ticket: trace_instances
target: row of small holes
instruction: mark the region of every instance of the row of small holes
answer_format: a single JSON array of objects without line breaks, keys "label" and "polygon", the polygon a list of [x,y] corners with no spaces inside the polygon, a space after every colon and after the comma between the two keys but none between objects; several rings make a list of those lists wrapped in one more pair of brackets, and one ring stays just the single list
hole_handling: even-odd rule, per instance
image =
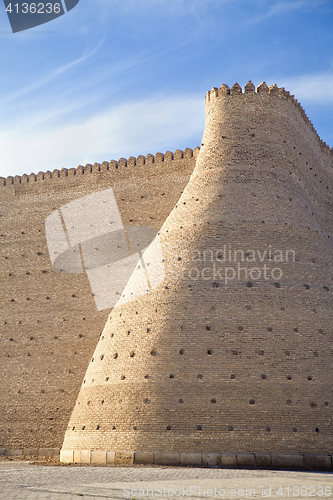
[{"label": "row of small holes", "polygon": [[[226,427],[228,431],[234,431],[233,426],[230,425]],[[202,425],[197,425],[196,428],[196,430],[200,430],[200,432],[203,428]],[[171,425],[167,425],[166,428],[166,430],[172,430],[172,426]],[[265,430],[270,433],[271,429],[268,425]],[[317,426],[315,429],[316,434],[320,432],[320,430]],[[297,432],[297,428],[293,426],[292,431],[293,432]],[[100,430],[100,425],[97,425],[96,430]],[[137,426],[133,426],[133,430],[137,430]],[[87,428],[84,426],[82,426],[82,430],[84,430]],[[116,430],[116,427],[114,426],[113,425],[112,430]],[[76,427],[74,425],[72,429],[74,431]]]},{"label": "row of small holes", "polygon": [[[268,377],[264,374],[262,374],[261,377],[262,380],[266,380],[267,378]],[[236,376],[235,374],[231,374],[230,378],[234,380],[235,378],[236,380]],[[307,375],[307,380],[310,381],[312,380],[312,376],[311,375]],[[174,374],[170,374],[169,377],[170,379],[174,379],[175,377],[175,375]],[[198,374],[197,377],[198,379],[202,379],[203,378],[202,374]],[[286,376],[287,380],[292,380],[292,376],[288,375]],[[121,380],[125,380],[126,378],[126,376],[125,375],[121,375]],[[149,375],[147,374],[143,376],[145,377],[143,378],[148,379],[149,377]],[[106,377],[105,380],[108,381],[109,381],[109,377]],[[85,379],[83,383],[87,383]],[[92,379],[92,384],[94,381],[94,379]]]},{"label": "row of small holes", "polygon": [[[233,349],[232,351],[231,349],[232,354],[236,355],[240,354],[237,349]],[[213,350],[211,349],[207,349],[207,353],[208,355],[212,355],[213,354]],[[184,355],[186,350],[182,349],[178,351],[180,355]],[[257,353],[262,356],[265,354],[263,350],[258,350]],[[119,358],[118,357],[118,353],[114,353],[112,357],[115,359]],[[132,350],[129,355],[129,356],[134,358],[135,354]],[[318,358],[318,353],[317,351],[313,351],[313,355]],[[290,356],[290,351],[286,350],[285,353],[286,356]],[[151,355],[156,355],[156,351],[154,349],[152,352],[151,350]],[[102,360],[104,359],[104,355],[101,355],[100,358]],[[298,329],[295,328],[294,331],[298,333]],[[323,333],[321,329],[320,328],[319,333]],[[94,358],[92,358],[92,362],[94,362]],[[172,377],[170,376],[170,378],[174,378]]]},{"label": "row of small holes", "polygon": [[[74,294],[72,294],[71,297],[73,298],[77,298],[79,297]],[[29,298],[29,297],[25,299],[28,301],[34,300],[33,299]],[[9,300],[11,301],[9,302],[15,302],[15,299],[13,298]],[[50,300],[52,299],[48,296],[47,295],[46,300]],[[10,274],[9,272],[8,276],[12,276],[11,272]],[[27,272],[26,274],[31,274]],[[42,272],[44,272],[43,270]]]}]

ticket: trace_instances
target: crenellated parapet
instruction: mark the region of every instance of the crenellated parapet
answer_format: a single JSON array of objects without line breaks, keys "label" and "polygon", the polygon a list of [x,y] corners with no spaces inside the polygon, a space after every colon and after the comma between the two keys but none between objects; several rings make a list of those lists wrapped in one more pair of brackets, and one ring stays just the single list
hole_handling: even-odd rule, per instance
[{"label": "crenellated parapet", "polygon": [[215,87],[206,93],[205,103],[209,110],[210,105],[216,103],[218,99],[226,99],[224,98],[233,99],[233,98],[240,99],[246,99],[254,95],[260,98],[273,98],[279,100],[287,101],[298,110],[304,120],[311,128],[316,135],[321,147],[331,155],[333,154],[333,148],[331,148],[321,139],[309,118],[308,117],[304,109],[296,98],[282,87],[280,89],[275,83],[269,86],[264,82],[260,83],[256,89],[253,83],[250,80],[245,86],[243,91],[241,86],[237,82],[230,88],[227,84],[222,84],[219,88]]},{"label": "crenellated parapet", "polygon": [[24,174],[21,176],[9,176],[6,178],[0,177],[0,187],[22,184],[30,184],[43,181],[52,181],[64,178],[80,177],[104,172],[113,175],[126,169],[130,169],[135,167],[150,166],[156,165],[161,166],[181,160],[185,160],[196,159],[201,148],[197,147],[193,150],[187,147],[184,151],[179,149],[174,152],[168,151],[164,154],[159,152],[154,155],[148,154],[145,156],[140,155],[137,157],[121,158],[118,160],[105,161],[101,163],[97,163],[92,164],[88,163],[84,166],[80,165],[76,168],[63,168],[60,170],[56,169],[52,171],[40,172],[36,174],[32,173],[30,175]]}]

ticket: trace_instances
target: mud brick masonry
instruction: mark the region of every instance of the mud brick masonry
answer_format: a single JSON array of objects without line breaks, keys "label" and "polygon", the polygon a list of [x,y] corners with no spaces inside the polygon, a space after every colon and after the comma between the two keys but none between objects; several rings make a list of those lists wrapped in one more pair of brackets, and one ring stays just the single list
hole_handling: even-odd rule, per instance
[{"label": "mud brick masonry", "polygon": [[[200,149],[161,153],[71,169],[0,179],[1,309],[1,399],[0,454],[59,454],[63,462],[106,463],[144,463],[332,469],[333,445],[333,369],[333,151],[320,139],[298,101],[282,88],[263,83],[256,88],[250,81],[242,92],[240,85],[216,87],[206,94],[206,125]],[[52,269],[45,238],[45,219],[56,209],[72,200],[111,187],[114,191],[122,219],[127,224],[151,226],[159,232],[165,263],[165,279],[156,289],[131,302],[98,313],[86,274],[65,275]],[[221,249],[225,247],[248,256],[252,249],[266,256],[260,264],[283,269],[283,276],[258,279],[243,272],[227,282],[212,272],[213,261],[198,258],[194,265],[190,256],[215,256],[214,264],[222,267]],[[280,265],[272,262],[268,249],[290,252]]]}]

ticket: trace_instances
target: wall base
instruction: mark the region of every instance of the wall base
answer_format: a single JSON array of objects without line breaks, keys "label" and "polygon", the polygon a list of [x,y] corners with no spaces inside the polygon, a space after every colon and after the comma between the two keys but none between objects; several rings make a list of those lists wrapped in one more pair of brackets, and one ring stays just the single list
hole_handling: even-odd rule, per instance
[{"label": "wall base", "polygon": [[60,453],[60,448],[28,448],[16,449],[0,448],[0,456],[11,457],[23,457],[27,456],[50,457],[59,457]]},{"label": "wall base", "polygon": [[249,467],[254,468],[277,469],[284,468],[302,470],[332,470],[332,455],[313,455],[301,454],[293,455],[270,453],[265,454],[261,453],[246,453],[241,454],[223,453],[183,453],[162,451],[160,452],[121,452],[93,450],[60,450],[60,461],[64,463],[107,464],[115,465],[120,464],[148,464],[165,465],[219,467]]}]

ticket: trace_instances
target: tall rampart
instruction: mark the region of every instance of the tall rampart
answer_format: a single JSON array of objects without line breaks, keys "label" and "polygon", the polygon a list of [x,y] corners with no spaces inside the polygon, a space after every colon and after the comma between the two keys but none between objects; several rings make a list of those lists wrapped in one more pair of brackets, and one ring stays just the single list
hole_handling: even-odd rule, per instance
[{"label": "tall rampart", "polygon": [[322,455],[330,465],[333,448],[332,416],[333,260],[332,244],[333,234],[333,152],[320,140],[299,104],[283,89],[262,84],[256,90],[250,81],[243,92],[239,85],[214,89],[206,95],[206,125],[196,166],[186,188],[160,230],[166,273],[165,280],[153,291],[129,303],[119,302],[110,314],[89,365],[66,433],[62,451],[63,461],[84,461],[95,455],[105,462],[113,454],[162,463],[177,463],[185,456],[183,463],[201,464],[208,455],[243,454],[251,465],[252,456],[296,456],[295,464],[307,454]]},{"label": "tall rampart", "polygon": [[2,286],[0,291],[1,373],[0,448],[13,449],[60,448],[69,419],[79,392],[84,374],[110,310],[97,310],[86,274],[64,274],[53,270],[49,256],[45,232],[45,220],[51,213],[67,203],[81,197],[112,187],[123,222],[128,226],[146,225],[159,230],[187,183],[194,166],[198,150],[186,150],[119,160],[72,169],[12,177],[0,180],[0,277]]}]

